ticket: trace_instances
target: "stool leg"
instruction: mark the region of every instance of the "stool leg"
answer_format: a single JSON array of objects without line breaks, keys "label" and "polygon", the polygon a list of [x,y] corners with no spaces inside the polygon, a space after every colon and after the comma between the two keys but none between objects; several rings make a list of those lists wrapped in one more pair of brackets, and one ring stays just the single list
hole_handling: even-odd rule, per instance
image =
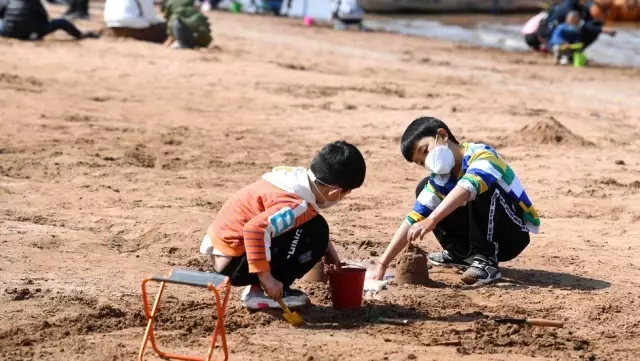
[{"label": "stool leg", "polygon": [[230,293],[231,286],[228,282],[225,286],[225,293],[224,300],[221,306],[221,315],[219,318],[221,333],[221,341],[223,349],[224,355],[224,361],[227,361],[229,356],[228,353],[228,349],[226,337],[226,327],[224,322],[226,315],[226,311]]},{"label": "stool leg", "polygon": [[226,339],[226,332],[224,322],[225,315],[226,311],[226,307],[229,296],[230,286],[227,282],[225,289],[225,293],[224,300],[221,305],[220,298],[220,292],[215,288],[211,286],[209,288],[213,294],[216,305],[217,316],[218,315],[211,341],[211,344],[205,360],[210,361],[213,353],[218,336],[219,335],[221,340],[222,348],[224,355],[224,361],[228,360],[228,349]]},{"label": "stool leg", "polygon": [[153,307],[149,313],[148,306],[148,296],[146,290],[146,284],[148,280],[144,280],[143,283],[143,300],[145,307],[145,314],[147,317],[147,325],[145,331],[144,336],[138,358],[139,361],[142,361],[147,344],[150,339],[151,345],[154,351],[159,355],[164,355],[157,347],[155,340],[154,333],[154,329],[155,319],[157,315],[160,301],[165,286],[165,282],[161,282],[161,284],[155,299]]},{"label": "stool leg", "polygon": [[220,319],[219,308],[219,293],[216,288],[211,287],[210,289],[214,297],[214,300],[216,304],[216,308],[218,316],[213,332],[209,349],[206,356],[205,361],[210,361],[215,347],[219,330]]}]

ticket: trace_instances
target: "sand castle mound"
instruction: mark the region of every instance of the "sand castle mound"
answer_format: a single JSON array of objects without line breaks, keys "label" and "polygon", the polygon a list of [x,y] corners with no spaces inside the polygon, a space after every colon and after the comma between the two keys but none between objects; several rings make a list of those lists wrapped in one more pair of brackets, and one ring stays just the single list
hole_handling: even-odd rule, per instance
[{"label": "sand castle mound", "polygon": [[547,119],[541,120],[533,122],[510,134],[500,139],[500,143],[504,145],[529,144],[545,144],[562,145],[581,146],[585,147],[594,146],[594,143],[589,141],[582,137],[575,134],[552,116]]},{"label": "sand castle mound", "polygon": [[411,245],[405,249],[398,257],[396,268],[395,282],[398,284],[430,285],[427,259],[425,253],[418,247]]}]

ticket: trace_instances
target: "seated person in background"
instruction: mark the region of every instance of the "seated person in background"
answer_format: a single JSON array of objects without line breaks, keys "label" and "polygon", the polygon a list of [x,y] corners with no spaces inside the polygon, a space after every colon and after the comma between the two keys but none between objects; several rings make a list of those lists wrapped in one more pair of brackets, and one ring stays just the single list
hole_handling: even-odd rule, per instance
[{"label": "seated person in background", "polygon": [[164,43],[166,39],[166,23],[156,15],[153,0],[107,0],[105,5],[104,16],[104,20],[112,36],[131,38],[138,40],[158,43]]},{"label": "seated person in background", "polygon": [[583,49],[591,45],[598,37],[602,32],[612,36],[616,34],[615,30],[603,26],[605,18],[612,6],[613,0],[591,0],[583,5],[580,0],[564,0],[559,4],[552,7],[549,11],[548,17],[541,22],[538,35],[549,41],[556,27],[565,22],[570,11],[578,11],[581,20],[583,24],[580,30],[581,34],[580,42],[583,43]]},{"label": "seated person in background", "polygon": [[558,3],[550,7],[547,11],[547,16],[541,20],[536,34],[547,42],[549,41],[554,29],[559,25],[565,22],[567,16],[570,11],[577,11],[582,12],[583,6],[580,0],[563,0]]},{"label": "seated person in background", "polygon": [[580,16],[578,12],[573,10],[568,13],[565,23],[559,25],[555,28],[549,41],[549,46],[555,57],[557,64],[565,65],[570,63],[574,49],[569,46],[571,45],[580,43],[581,38],[580,23]]},{"label": "seated person in background", "polygon": [[165,43],[165,45],[178,49],[190,49],[209,46],[212,40],[210,25],[207,17],[194,7],[193,0],[166,0],[163,4],[164,15],[167,20],[167,33],[168,37]]},{"label": "seated person in background", "polygon": [[0,26],[0,36],[25,40],[40,40],[46,36],[58,30],[63,30],[76,39],[91,38],[98,38],[99,34],[92,32],[82,32],[66,19],[54,19],[50,21],[47,12],[42,4],[39,0],[6,0],[2,23]]},{"label": "seated person in background", "polygon": [[334,0],[332,6],[332,19],[334,23],[334,29],[339,30],[346,30],[349,25],[357,25],[360,30],[364,31],[365,29],[362,22],[364,14],[363,10],[358,4],[357,0]]}]

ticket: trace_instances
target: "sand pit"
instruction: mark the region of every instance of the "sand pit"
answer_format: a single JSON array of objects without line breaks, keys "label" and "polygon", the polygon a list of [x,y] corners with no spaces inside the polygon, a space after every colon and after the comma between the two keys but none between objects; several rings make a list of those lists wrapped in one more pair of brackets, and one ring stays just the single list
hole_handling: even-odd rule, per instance
[{"label": "sand pit", "polygon": [[593,142],[589,141],[582,137],[575,134],[563,124],[552,116],[543,120],[535,121],[508,135],[499,139],[498,144],[504,146],[509,146],[533,144],[548,145],[546,144],[557,145],[591,147],[595,145]]},{"label": "sand pit", "polygon": [[[446,269],[432,268],[427,274],[440,288],[390,285],[356,311],[333,310],[327,283],[296,282],[292,287],[309,292],[313,305],[299,311],[306,320],[320,326],[311,331],[289,327],[280,314],[249,313],[240,306],[241,286],[233,290],[226,321],[232,361],[293,360],[477,360],[481,361],[584,360],[637,361],[640,357],[640,316],[636,310],[640,292],[640,193],[638,189],[640,141],[640,73],[636,70],[595,67],[576,69],[522,61],[529,54],[500,52],[425,39],[379,33],[337,32],[325,27],[303,28],[299,20],[214,12],[210,14],[217,49],[179,52],[146,42],[107,38],[76,43],[60,32],[39,43],[0,39],[0,184],[0,320],[0,360],[135,360],[145,322],[140,295],[140,280],[178,266],[210,271],[212,264],[197,251],[207,226],[229,195],[277,165],[305,166],[323,144],[340,138],[356,143],[367,159],[367,180],[340,203],[324,213],[341,260],[357,260],[373,267],[413,202],[415,185],[425,176],[425,169],[406,163],[399,151],[399,139],[406,125],[417,116],[442,117],[458,138],[490,139],[524,127],[534,138],[508,138],[506,155],[543,218],[541,231],[519,257],[503,265],[504,282],[496,286],[471,288],[460,285],[460,275]],[[207,291],[170,285],[164,298],[158,332],[165,349],[198,356],[206,352],[214,305]],[[554,331],[518,326],[499,326],[487,320],[491,316],[563,319],[568,326]],[[102,14],[93,7],[92,22],[80,22],[82,29],[100,29]],[[407,328],[378,323],[380,317],[414,320]],[[426,250],[442,249],[430,234],[419,245]],[[536,121],[551,113],[562,123]],[[599,148],[585,148],[583,139],[594,140]],[[65,9],[53,7],[52,19]]]}]

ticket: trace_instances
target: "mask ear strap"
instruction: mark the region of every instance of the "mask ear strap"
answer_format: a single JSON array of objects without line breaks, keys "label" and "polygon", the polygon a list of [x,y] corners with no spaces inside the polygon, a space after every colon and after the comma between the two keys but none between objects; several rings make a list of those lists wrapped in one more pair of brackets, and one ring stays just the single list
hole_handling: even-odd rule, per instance
[{"label": "mask ear strap", "polygon": [[316,178],[315,174],[313,173],[311,169],[307,169],[307,174],[309,178],[310,178],[312,182],[315,182]]},{"label": "mask ear strap", "polygon": [[[434,144],[434,149],[437,144],[438,137],[441,137],[442,138],[439,133],[436,133]],[[445,144],[448,144],[448,135],[444,137],[443,138],[445,142]]]}]

